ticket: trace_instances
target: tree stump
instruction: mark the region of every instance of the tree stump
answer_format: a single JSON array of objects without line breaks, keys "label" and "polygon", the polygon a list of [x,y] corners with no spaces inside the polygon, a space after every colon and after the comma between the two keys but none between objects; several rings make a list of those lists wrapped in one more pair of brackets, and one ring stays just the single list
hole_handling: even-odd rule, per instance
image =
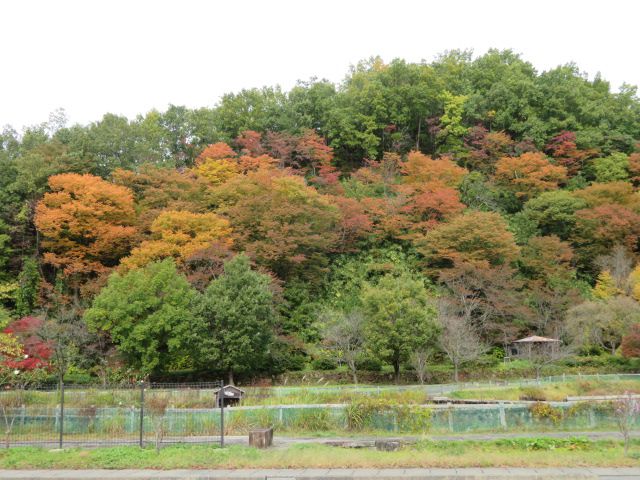
[{"label": "tree stump", "polygon": [[273,428],[272,427],[264,429],[249,430],[249,445],[258,448],[267,448],[272,446],[273,438]]}]

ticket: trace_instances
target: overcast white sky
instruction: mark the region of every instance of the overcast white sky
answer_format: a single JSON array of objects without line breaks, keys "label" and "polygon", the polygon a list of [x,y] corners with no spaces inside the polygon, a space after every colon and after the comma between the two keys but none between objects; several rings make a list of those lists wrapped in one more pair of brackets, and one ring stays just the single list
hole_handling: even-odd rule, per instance
[{"label": "overcast white sky", "polygon": [[47,121],[49,112],[63,106],[71,122],[85,123],[99,119],[106,111],[131,117],[154,108],[164,110],[169,103],[193,107],[213,106],[224,92],[279,83],[284,89],[312,76],[340,82],[350,65],[375,54],[387,61],[399,56],[410,61],[431,60],[446,49],[469,48],[479,55],[491,47],[515,49],[542,71],[574,60],[591,77],[599,70],[616,90],[624,82],[640,85],[639,37],[637,31],[640,2],[633,0],[582,1],[560,0],[409,1],[347,0],[167,1],[117,0],[66,1],[4,0],[1,4],[0,126],[8,124],[18,127]]}]

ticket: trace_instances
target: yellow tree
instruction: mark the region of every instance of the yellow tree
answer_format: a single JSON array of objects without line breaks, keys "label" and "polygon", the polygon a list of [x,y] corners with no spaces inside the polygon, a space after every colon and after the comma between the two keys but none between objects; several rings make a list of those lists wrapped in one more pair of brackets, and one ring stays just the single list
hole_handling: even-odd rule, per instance
[{"label": "yellow tree", "polygon": [[132,250],[131,255],[122,261],[122,266],[126,269],[142,267],[153,261],[171,257],[175,259],[178,265],[182,265],[187,258],[216,244],[229,248],[232,243],[231,235],[232,231],[229,221],[213,213],[196,213],[184,211],[164,211],[156,219],[151,226],[151,239],[143,242],[137,247]]},{"label": "yellow tree", "polygon": [[604,270],[597,276],[596,284],[592,290],[593,296],[599,299],[605,300],[614,296],[618,294],[623,293],[615,286],[615,282],[611,274],[608,270]]},{"label": "yellow tree", "polygon": [[640,301],[640,265],[637,265],[634,269],[630,274],[628,280],[628,284],[631,291],[631,295],[635,300]]},{"label": "yellow tree", "polygon": [[273,168],[278,164],[276,160],[269,156],[264,154],[256,155],[243,155],[239,157],[227,144],[220,142],[208,146],[196,160],[196,164],[193,170],[197,177],[204,179],[212,186],[217,186],[223,184],[241,173],[245,174],[250,171],[254,171],[260,168]]}]

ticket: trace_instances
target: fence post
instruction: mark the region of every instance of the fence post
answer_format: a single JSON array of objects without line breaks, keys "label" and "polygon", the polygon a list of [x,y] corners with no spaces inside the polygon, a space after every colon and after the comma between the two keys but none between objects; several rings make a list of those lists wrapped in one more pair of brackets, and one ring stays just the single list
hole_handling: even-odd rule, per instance
[{"label": "fence post", "polygon": [[218,395],[218,400],[220,408],[220,447],[224,449],[224,391],[224,383],[222,383]]},{"label": "fence post", "polygon": [[144,438],[143,440],[144,432],[144,381],[140,381],[140,415],[139,438],[139,445],[142,449],[144,445]]},{"label": "fence post", "polygon": [[61,377],[59,381],[60,399],[60,421],[59,428],[60,426],[59,439],[59,448],[62,449],[63,447],[63,443],[64,421],[64,383]]},{"label": "fence post", "polygon": [[503,402],[499,402],[499,415],[501,427],[506,430],[507,429],[506,416],[505,407]]}]

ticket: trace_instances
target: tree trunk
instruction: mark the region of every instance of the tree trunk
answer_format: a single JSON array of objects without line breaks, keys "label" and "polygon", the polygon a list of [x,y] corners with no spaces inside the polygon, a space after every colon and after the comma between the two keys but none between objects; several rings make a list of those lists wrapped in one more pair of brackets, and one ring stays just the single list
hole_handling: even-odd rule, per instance
[{"label": "tree trunk", "polygon": [[234,371],[230,370],[228,372],[228,384],[230,385],[234,385],[234,379],[233,372]]},{"label": "tree trunk", "polygon": [[354,369],[352,369],[352,375],[353,383],[357,385],[358,384],[358,380],[356,370]]},{"label": "tree trunk", "polygon": [[626,457],[628,456],[628,452],[629,442],[630,437],[628,432],[626,432],[623,434],[624,440],[624,456]]},{"label": "tree trunk", "polygon": [[395,381],[396,384],[399,384],[400,378],[400,362],[396,360],[393,365],[394,369]]},{"label": "tree trunk", "polygon": [[458,383],[459,379],[458,372],[458,365],[454,363],[454,382],[457,383]]}]

